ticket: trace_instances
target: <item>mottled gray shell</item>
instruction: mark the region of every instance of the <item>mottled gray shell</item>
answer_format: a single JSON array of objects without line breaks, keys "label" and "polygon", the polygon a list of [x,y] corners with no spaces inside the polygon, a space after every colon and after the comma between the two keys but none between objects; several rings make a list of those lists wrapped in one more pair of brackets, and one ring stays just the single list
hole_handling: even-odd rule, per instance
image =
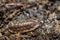
[{"label": "mottled gray shell", "polygon": [[31,31],[39,27],[39,23],[29,19],[30,20],[15,20],[8,23],[8,29],[14,32],[19,32],[23,33],[26,32]]}]

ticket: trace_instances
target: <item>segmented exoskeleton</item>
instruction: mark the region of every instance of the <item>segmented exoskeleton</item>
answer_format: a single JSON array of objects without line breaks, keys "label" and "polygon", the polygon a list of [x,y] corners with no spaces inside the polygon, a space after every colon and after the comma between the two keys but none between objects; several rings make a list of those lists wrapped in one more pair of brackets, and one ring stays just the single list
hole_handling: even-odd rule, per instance
[{"label": "segmented exoskeleton", "polygon": [[22,33],[26,32],[31,31],[39,27],[39,24],[37,20],[28,19],[22,20],[17,19],[19,20],[14,20],[8,23],[7,27],[8,25],[8,28],[7,29],[12,32],[14,33],[18,32]]}]

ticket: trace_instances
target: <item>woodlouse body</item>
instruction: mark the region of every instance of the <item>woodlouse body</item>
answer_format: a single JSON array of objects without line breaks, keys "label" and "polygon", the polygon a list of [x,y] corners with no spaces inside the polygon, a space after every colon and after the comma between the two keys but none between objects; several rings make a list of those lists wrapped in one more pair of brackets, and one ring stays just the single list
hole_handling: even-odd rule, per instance
[{"label": "woodlouse body", "polygon": [[26,32],[31,31],[39,27],[39,23],[29,19],[30,20],[16,20],[9,22],[7,26],[8,26],[8,29],[14,33],[18,32],[22,33]]}]

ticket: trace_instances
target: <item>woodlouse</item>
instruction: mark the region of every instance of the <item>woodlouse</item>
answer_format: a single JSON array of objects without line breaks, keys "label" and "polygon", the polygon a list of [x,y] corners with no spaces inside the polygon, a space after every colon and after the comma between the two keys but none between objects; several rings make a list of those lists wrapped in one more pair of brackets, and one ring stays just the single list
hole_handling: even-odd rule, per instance
[{"label": "woodlouse", "polygon": [[27,32],[34,30],[39,27],[39,23],[35,20],[35,21],[30,19],[27,19],[23,20],[14,20],[8,23],[8,25],[7,25],[9,30],[13,32],[18,32],[22,33]]}]

